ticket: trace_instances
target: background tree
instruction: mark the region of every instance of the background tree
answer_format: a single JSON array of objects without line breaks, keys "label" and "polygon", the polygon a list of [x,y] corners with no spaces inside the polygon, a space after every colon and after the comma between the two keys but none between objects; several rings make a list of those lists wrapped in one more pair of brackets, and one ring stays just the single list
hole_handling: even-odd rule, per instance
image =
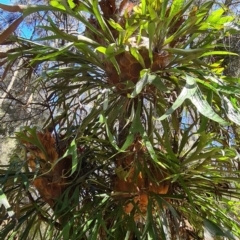
[{"label": "background tree", "polygon": [[[18,150],[7,167],[1,169],[1,181],[2,187],[1,200],[3,211],[15,219],[2,227],[2,237],[28,239],[37,237],[43,239],[203,239],[203,228],[210,230],[213,235],[233,238],[240,235],[238,220],[233,210],[239,199],[238,156],[233,130],[239,123],[239,110],[237,105],[239,96],[238,79],[224,76],[221,57],[235,54],[218,48],[219,40],[235,29],[232,23],[234,19],[225,7],[212,1],[205,3],[198,7],[190,2],[176,1],[143,1],[136,3],[124,0],[117,4],[113,1],[51,1],[49,5],[11,7],[0,4],[2,10],[22,13],[0,36],[0,42],[12,41],[15,45],[2,56],[3,61],[7,59],[5,69],[9,72],[14,62],[24,61],[27,75],[38,71],[36,78],[30,78],[35,94],[44,92],[45,100],[37,102],[49,112],[49,118],[37,128],[30,125],[15,134],[23,149]],[[30,40],[10,35],[29,14],[48,13],[48,23],[40,28],[51,34]],[[84,25],[86,29],[83,33],[69,31],[55,16],[59,14]]]}]

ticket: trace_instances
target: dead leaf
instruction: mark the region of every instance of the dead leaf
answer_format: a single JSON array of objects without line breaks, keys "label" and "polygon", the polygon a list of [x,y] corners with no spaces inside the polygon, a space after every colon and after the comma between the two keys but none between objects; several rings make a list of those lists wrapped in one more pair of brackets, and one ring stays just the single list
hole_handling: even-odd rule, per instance
[{"label": "dead leaf", "polygon": [[11,12],[23,12],[24,8],[25,10],[27,6],[23,5],[12,5],[14,6],[2,4],[0,2],[0,8],[6,11]]},{"label": "dead leaf", "polygon": [[0,34],[0,44],[6,40],[17,28],[20,25],[24,18],[22,15],[21,17],[20,17],[13,22],[7,29]]}]

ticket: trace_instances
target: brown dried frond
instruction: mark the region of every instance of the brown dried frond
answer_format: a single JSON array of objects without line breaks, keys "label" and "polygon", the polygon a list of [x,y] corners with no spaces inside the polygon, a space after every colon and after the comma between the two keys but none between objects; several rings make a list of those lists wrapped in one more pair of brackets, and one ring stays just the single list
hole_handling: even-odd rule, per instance
[{"label": "brown dried frond", "polygon": [[169,53],[165,51],[162,51],[159,53],[154,52],[153,55],[153,64],[151,66],[151,70],[154,72],[164,69],[169,63],[170,61],[170,55]]},{"label": "brown dried frond", "polygon": [[129,14],[127,15],[130,16],[130,14],[133,9],[135,5],[135,4],[127,0],[123,0],[120,5],[119,10],[119,16],[123,16],[125,13]]},{"label": "brown dried frond", "polygon": [[[46,151],[47,155],[46,157],[40,150],[39,155],[40,159],[44,159],[46,161],[51,161],[49,162],[54,163],[58,158],[58,154],[56,150],[56,143],[55,139],[50,132],[44,132],[46,133],[38,132],[37,135],[39,139],[39,140]],[[47,156],[47,160],[46,158]]]},{"label": "brown dried frond", "polygon": [[60,183],[55,183],[48,179],[44,177],[38,177],[33,181],[33,185],[34,185],[45,202],[47,203],[52,207],[54,207],[55,203],[55,200],[63,193],[65,186],[64,188],[64,183],[58,182]]},{"label": "brown dried frond", "polygon": [[59,156],[56,147],[56,141],[54,136],[49,132],[37,132],[36,136],[37,136],[39,144],[41,142],[41,149],[34,145],[33,142],[22,141],[28,151],[29,151],[28,155],[28,159],[29,167],[33,170],[31,171],[36,171],[36,160],[42,161],[44,163],[40,165],[40,170],[41,176],[34,179],[33,184],[34,185],[45,202],[49,204],[52,208],[55,204],[55,200],[62,195],[67,186],[67,179],[66,175],[71,168],[71,157],[66,157],[58,161]]},{"label": "brown dried frond", "polygon": [[116,15],[116,9],[115,0],[101,0],[99,3],[101,9],[103,13],[103,16],[107,19],[111,18],[115,13]]},{"label": "brown dried frond", "polygon": [[[34,142],[30,142],[25,140],[21,140],[22,143],[29,151],[33,158],[38,158],[44,160],[44,161],[54,163],[58,158],[58,154],[56,150],[56,144],[55,139],[50,132],[46,132],[42,133],[43,132],[38,132],[37,135],[37,137],[42,146],[45,151],[44,152],[39,148],[32,143]],[[34,137],[30,135],[29,136],[26,132],[26,136],[32,138]]]},{"label": "brown dried frond", "polygon": [[129,148],[127,153],[122,153],[117,159],[116,163],[117,169],[123,169],[126,174],[125,178],[117,176],[114,180],[114,191],[118,193],[118,198],[132,198],[133,203],[127,200],[123,206],[125,213],[129,214],[133,210],[134,206],[133,202],[137,205],[139,209],[141,214],[136,214],[135,219],[136,221],[140,216],[145,214],[147,210],[149,194],[151,193],[162,194],[166,194],[168,191],[170,183],[164,179],[168,176],[166,171],[159,166],[154,166],[151,160],[149,160],[147,149],[142,144],[140,136],[136,136],[135,140]]},{"label": "brown dried frond", "polygon": [[[120,74],[118,74],[116,69],[110,61],[105,64],[106,68],[106,72],[108,76],[108,80],[109,84],[115,86],[117,90],[121,91],[125,90],[126,86],[126,81],[131,81],[135,85],[138,81],[140,77],[140,73],[143,68],[143,67],[129,51],[126,51],[116,56],[116,61],[118,62],[120,70]],[[139,54],[141,54],[143,61],[144,59],[145,66],[146,68],[150,68],[152,72],[160,71],[166,68],[168,65],[170,61],[171,54],[163,50],[159,52],[153,52],[153,60],[152,64],[151,61],[149,57],[149,52],[147,48],[143,48],[139,49]]]}]

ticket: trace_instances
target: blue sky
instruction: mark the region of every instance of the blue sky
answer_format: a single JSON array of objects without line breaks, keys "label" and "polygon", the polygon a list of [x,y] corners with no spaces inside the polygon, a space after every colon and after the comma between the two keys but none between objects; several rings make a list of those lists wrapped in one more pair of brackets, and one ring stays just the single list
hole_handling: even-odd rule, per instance
[{"label": "blue sky", "polygon": [[0,3],[5,4],[10,4],[11,3],[10,0],[0,0]]}]

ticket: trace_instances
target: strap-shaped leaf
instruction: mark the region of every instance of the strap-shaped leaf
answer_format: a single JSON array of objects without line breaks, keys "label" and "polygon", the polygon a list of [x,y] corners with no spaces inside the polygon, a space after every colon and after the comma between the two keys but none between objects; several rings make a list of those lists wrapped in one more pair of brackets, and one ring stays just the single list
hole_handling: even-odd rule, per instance
[{"label": "strap-shaped leaf", "polygon": [[136,97],[142,91],[146,85],[151,84],[152,84],[159,89],[157,90],[163,91],[167,91],[167,89],[166,87],[161,80],[157,75],[151,74],[147,72],[145,72],[142,77],[137,83],[135,86],[133,91],[129,97],[132,98]]},{"label": "strap-shaped leaf", "polygon": [[186,2],[183,0],[174,0],[172,3],[170,10],[169,17],[171,19],[173,17],[182,10],[183,4]]},{"label": "strap-shaped leaf", "polygon": [[64,10],[66,10],[64,6],[61,2],[62,1],[56,0],[50,0],[49,4],[54,7]]},{"label": "strap-shaped leaf", "polygon": [[163,120],[169,116],[179,107],[180,107],[187,98],[191,98],[197,90],[197,85],[195,81],[192,77],[188,76],[186,78],[187,83],[180,94],[176,100],[173,104],[171,108],[167,110],[165,114],[161,116],[158,120]]},{"label": "strap-shaped leaf", "polygon": [[229,55],[238,56],[238,54],[236,53],[231,52],[227,51],[211,51],[209,52],[205,52],[205,53],[201,55],[201,57],[205,56],[216,55]]},{"label": "strap-shaped leaf", "polygon": [[10,205],[8,200],[6,196],[0,187],[0,207],[3,206],[5,206],[3,207],[7,210],[9,217],[13,217],[15,213],[11,210],[11,205]]},{"label": "strap-shaped leaf", "polygon": [[143,89],[152,79],[153,81],[154,76],[153,75],[151,76],[150,77],[148,73],[145,73],[141,79],[139,80],[135,86],[134,90],[130,96],[132,98],[136,97]]},{"label": "strap-shaped leaf", "polygon": [[200,113],[208,118],[221,124],[222,125],[228,125],[229,123],[224,120],[218,115],[217,115],[209,104],[204,98],[199,88],[197,88],[197,90],[194,95],[189,98],[191,101],[195,106]]},{"label": "strap-shaped leaf", "polygon": [[99,121],[104,124],[106,128],[106,132],[109,140],[112,145],[113,146],[114,146],[116,150],[120,151],[120,150],[117,144],[116,140],[111,132],[111,131],[108,124],[107,119],[104,113],[102,112],[100,115]]},{"label": "strap-shaped leaf", "polygon": [[204,225],[205,229],[206,229],[214,236],[223,236],[233,240],[235,239],[231,233],[223,229],[222,226],[218,225],[214,222],[208,219],[204,219]]},{"label": "strap-shaped leaf", "polygon": [[180,107],[187,98],[191,100],[191,101],[200,113],[210,119],[219,123],[223,125],[228,125],[228,123],[224,120],[218,115],[217,115],[209,104],[204,98],[197,84],[196,85],[196,80],[192,77],[187,75],[185,78],[187,83],[178,97],[170,109],[168,109],[166,113],[157,120],[163,120],[169,116],[179,107]]},{"label": "strap-shaped leaf", "polygon": [[24,129],[25,131],[20,132],[16,132],[16,138],[21,142],[26,142],[30,143],[35,146],[44,153],[44,154],[47,160],[49,157],[45,148],[39,139],[37,133],[37,128],[35,127],[31,128],[26,126]]},{"label": "strap-shaped leaf", "polygon": [[227,116],[230,120],[238,125],[240,125],[240,111],[239,109],[235,109],[232,104],[230,100],[225,96],[223,96],[222,99],[223,106],[226,112]]},{"label": "strap-shaped leaf", "polygon": [[75,138],[71,143],[70,145],[61,159],[57,159],[59,160],[57,162],[64,158],[65,157],[71,155],[72,157],[72,167],[71,172],[69,176],[70,176],[76,171],[78,163],[77,152],[77,146]]},{"label": "strap-shaped leaf", "polygon": [[224,13],[226,11],[222,8],[220,8],[212,12],[206,20],[206,22],[212,23],[216,23],[221,17]]},{"label": "strap-shaped leaf", "polygon": [[144,69],[145,67],[145,63],[143,58],[136,47],[130,47],[130,51],[132,55],[133,56],[134,56],[137,61],[141,64]]},{"label": "strap-shaped leaf", "polygon": [[71,35],[73,34],[68,34],[62,31],[58,28],[50,17],[48,17],[48,20],[52,28],[53,29],[48,29],[54,32],[56,34],[62,39],[66,39],[68,41],[77,43],[82,42],[86,43],[90,45],[92,45],[96,47],[100,45],[99,44],[91,39],[87,37],[81,35],[77,36]]},{"label": "strap-shaped leaf", "polygon": [[100,25],[102,30],[108,38],[109,39],[111,39],[111,41],[114,41],[114,38],[112,34],[103,17],[99,10],[98,2],[97,0],[93,0],[92,3],[93,11],[95,15],[96,19],[97,17],[98,22]]}]

